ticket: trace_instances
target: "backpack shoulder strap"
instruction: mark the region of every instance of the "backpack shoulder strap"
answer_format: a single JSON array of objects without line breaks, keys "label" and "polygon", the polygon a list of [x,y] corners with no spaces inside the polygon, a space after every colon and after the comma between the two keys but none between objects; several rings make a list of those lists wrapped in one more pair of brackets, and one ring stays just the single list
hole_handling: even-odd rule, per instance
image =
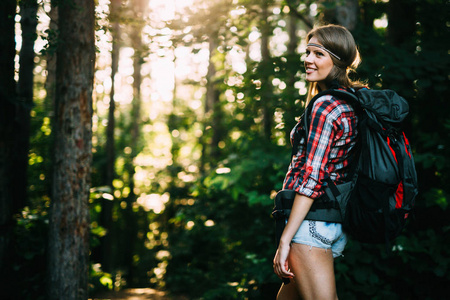
[{"label": "backpack shoulder strap", "polygon": [[308,104],[308,105],[305,110],[303,118],[304,125],[306,136],[306,138],[309,134],[309,120],[315,101],[319,98],[325,95],[330,95],[335,97],[339,99],[342,99],[349,102],[352,106],[360,108],[360,103],[357,96],[353,93],[340,89],[333,88],[321,92],[314,96]]}]

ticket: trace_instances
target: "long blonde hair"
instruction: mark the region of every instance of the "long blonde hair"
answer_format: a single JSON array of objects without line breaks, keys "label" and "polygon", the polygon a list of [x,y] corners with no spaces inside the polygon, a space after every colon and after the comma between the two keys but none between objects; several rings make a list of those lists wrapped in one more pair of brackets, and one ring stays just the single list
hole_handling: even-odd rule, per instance
[{"label": "long blonde hair", "polygon": [[[342,26],[330,24],[313,28],[307,35],[307,43],[313,37],[317,38],[318,42],[327,49],[339,57],[340,60],[332,55],[330,55],[334,65],[325,82],[328,84],[335,79],[342,87],[359,87],[365,85],[358,81],[352,81],[349,77],[350,72],[355,71],[361,60],[360,55],[353,37],[349,30]],[[319,92],[319,88],[317,82],[310,82],[307,98],[307,103]]]}]

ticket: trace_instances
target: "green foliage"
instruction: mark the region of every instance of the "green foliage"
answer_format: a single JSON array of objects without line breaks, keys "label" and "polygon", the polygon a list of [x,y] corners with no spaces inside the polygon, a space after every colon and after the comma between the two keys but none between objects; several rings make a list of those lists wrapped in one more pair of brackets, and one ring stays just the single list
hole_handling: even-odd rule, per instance
[{"label": "green foliage", "polygon": [[[49,196],[51,184],[51,157],[52,147],[51,122],[47,108],[46,99],[36,97],[34,106],[31,112],[29,161],[28,168],[28,188],[27,192],[28,200],[25,207],[13,217],[15,224],[11,239],[11,251],[10,264],[7,265],[9,277],[2,295],[14,295],[15,299],[45,299],[46,287],[46,271],[48,218]],[[35,88],[39,89],[44,87],[38,83]]]},{"label": "green foliage", "polygon": [[[163,170],[156,170],[148,184],[142,184],[140,193],[167,193],[171,196],[162,215],[146,210],[136,202],[133,159],[140,153],[160,146],[152,143],[157,133],[149,130],[131,150],[133,117],[130,106],[121,107],[116,117],[116,177],[112,188],[106,187],[104,170],[106,161],[104,116],[97,111],[98,125],[95,134],[91,203],[91,241],[90,292],[94,293],[117,286],[159,286],[174,294],[184,294],[190,299],[274,299],[281,282],[272,272],[272,261],[275,249],[274,236],[274,222],[270,216],[274,193],[281,188],[289,159],[289,132],[302,112],[305,98],[295,83],[303,84],[301,55],[296,53],[281,53],[262,61],[246,60],[247,72],[241,74],[232,70],[226,59],[231,50],[249,51],[249,34],[257,31],[261,24],[261,1],[241,0],[222,4],[203,0],[199,16],[180,17],[171,24],[172,29],[180,34],[172,41],[174,46],[182,45],[192,47],[193,54],[200,53],[202,43],[212,36],[217,37],[218,53],[213,59],[217,70],[214,82],[221,95],[220,115],[206,116],[175,99],[173,111],[161,123],[167,122],[168,133],[178,132],[177,136],[172,134],[170,154],[174,163]],[[361,21],[353,33],[360,49],[363,61],[358,73],[351,76],[366,80],[370,87],[394,89],[409,101],[411,113],[405,129],[413,147],[419,177],[420,193],[406,231],[392,245],[392,251],[387,252],[383,245],[369,245],[350,241],[342,258],[336,260],[336,278],[340,299],[440,299],[450,278],[450,229],[449,224],[450,125],[447,106],[449,91],[449,46],[447,18],[448,4],[441,0],[410,1],[415,8],[415,31],[410,45],[394,45],[388,42],[389,28],[374,28],[373,21],[386,13],[389,3],[382,1],[360,0]],[[10,288],[22,299],[45,299],[45,282],[48,220],[47,211],[50,202],[52,135],[50,100],[36,99],[32,113],[29,164],[29,206],[17,216],[12,245],[14,254],[10,264],[12,284]],[[218,157],[202,156],[204,174],[199,174],[188,167],[199,165],[195,158],[183,156],[181,149],[187,145],[197,154],[212,138],[210,127],[202,128],[215,117],[220,117],[221,141],[225,146],[220,149]],[[313,1],[282,1],[279,13],[269,15],[271,35],[277,30],[286,33],[287,3],[302,15],[309,15]],[[99,264],[101,245],[107,235],[115,237],[111,249],[114,264],[112,272],[105,272]],[[99,220],[106,201],[112,201],[113,228],[104,228]],[[47,30],[47,47],[43,53],[53,54],[58,44],[57,31]],[[263,133],[263,110],[268,108],[273,124],[269,137]],[[319,1],[318,9],[333,9],[337,2]],[[154,128],[154,124],[145,115],[140,126]],[[182,173],[190,175],[197,180],[183,181],[178,177]],[[186,40],[186,31],[187,26],[192,26],[192,40]],[[198,91],[204,88],[204,82],[191,82]],[[245,9],[245,14],[230,15],[230,10]],[[194,131],[201,129],[203,139],[200,144]],[[39,84],[35,90],[40,91],[45,88]],[[269,1],[275,8],[280,2]]]},{"label": "green foliage", "polygon": [[103,272],[99,267],[99,265],[91,264],[90,263],[89,276],[89,293],[90,295],[102,292],[102,291],[106,291],[111,290],[114,288],[114,281],[111,275],[111,274]]},{"label": "green foliage", "polygon": [[289,152],[283,147],[267,145],[257,141],[240,142],[239,153],[232,153],[223,161],[223,165],[193,187],[191,193],[195,200],[193,205],[176,205],[177,212],[169,221],[171,225],[169,240],[170,257],[165,278],[167,289],[174,293],[188,293],[193,298],[216,299],[218,294],[227,299],[241,299],[250,296],[261,300],[261,286],[270,285],[277,281],[271,268],[270,257],[274,250],[273,221],[269,216],[273,204],[269,197],[274,186],[278,186],[282,182],[287,155],[280,155],[281,151]]},{"label": "green foliage", "polygon": [[3,295],[15,295],[15,299],[33,300],[31,299],[41,300],[45,299],[46,285],[45,279],[46,275],[47,236],[48,226],[48,217],[45,211],[38,209],[31,209],[25,206],[21,215],[17,217],[13,233],[13,237],[11,245],[12,251],[11,263],[9,273],[8,283],[2,291]]},{"label": "green foliage", "polygon": [[345,257],[337,260],[336,267],[336,277],[340,297],[347,299],[379,299],[383,298],[392,299],[438,299],[444,293],[445,283],[450,279],[447,271],[449,267],[448,251],[446,246],[450,240],[448,225],[441,230],[412,230],[411,225],[406,232],[398,238],[392,247],[392,251],[387,252],[383,245],[378,246],[363,244],[351,241],[346,248]]},{"label": "green foliage", "polygon": [[[294,118],[300,115],[303,96],[289,86],[285,89],[274,87],[268,99],[274,111],[281,113],[269,141],[261,135],[261,100],[267,92],[265,82],[275,79],[288,83],[292,76],[301,81],[299,57],[280,56],[261,62],[247,62],[247,72],[240,77],[240,83],[232,87],[222,86],[222,90],[232,89],[237,100],[234,107],[224,119],[230,132],[238,132],[239,139],[223,137],[227,145],[217,166],[209,171],[189,192],[172,199],[169,217],[169,256],[165,277],[167,289],[174,293],[186,294],[195,299],[265,299],[273,299],[279,285],[279,280],[272,275],[271,264],[275,249],[273,241],[273,220],[269,219],[272,203],[270,196],[280,188],[289,157],[288,132],[295,123]],[[365,9],[363,18],[366,25],[361,25],[353,32],[364,61],[355,77],[366,80],[370,87],[394,89],[409,101],[411,110],[406,130],[412,144],[419,176],[420,190],[415,209],[406,231],[392,245],[392,250],[386,252],[385,245],[369,245],[350,241],[342,258],[336,259],[336,279],[341,299],[438,299],[449,279],[449,256],[448,197],[449,151],[450,147],[448,113],[445,103],[449,90],[447,73],[449,62],[447,53],[448,41],[442,34],[447,30],[440,14],[435,17],[437,7],[444,4],[439,1],[432,1],[435,7],[421,2],[414,2],[417,16],[416,46],[390,44],[387,40],[387,28],[373,28],[373,20],[382,16],[388,5],[382,1],[360,1]],[[194,198],[194,204],[184,205],[182,199]],[[434,17],[438,22],[430,22]],[[236,76],[227,72],[227,76]]]}]

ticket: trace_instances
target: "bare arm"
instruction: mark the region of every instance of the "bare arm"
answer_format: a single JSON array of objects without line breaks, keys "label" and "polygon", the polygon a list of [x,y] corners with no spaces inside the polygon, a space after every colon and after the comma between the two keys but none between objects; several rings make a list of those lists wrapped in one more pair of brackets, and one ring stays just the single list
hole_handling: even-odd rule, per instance
[{"label": "bare arm", "polygon": [[273,261],[275,273],[280,277],[293,277],[294,275],[289,269],[287,258],[290,250],[290,244],[293,237],[297,231],[311,207],[314,201],[313,199],[300,194],[296,194],[289,219],[283,232],[280,241],[276,254]]}]

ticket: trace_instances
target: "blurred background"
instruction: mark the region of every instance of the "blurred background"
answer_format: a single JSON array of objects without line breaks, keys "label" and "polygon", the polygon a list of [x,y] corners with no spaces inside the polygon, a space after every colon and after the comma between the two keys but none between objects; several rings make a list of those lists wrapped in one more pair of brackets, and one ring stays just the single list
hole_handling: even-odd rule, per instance
[{"label": "blurred background", "polygon": [[[350,241],[343,258],[336,259],[336,273],[339,296],[343,299],[441,299],[450,281],[450,215],[448,206],[450,165],[449,46],[449,2],[444,0],[170,0],[96,0],[95,5],[95,37],[96,55],[93,93],[91,182],[90,186],[89,295],[128,288],[151,287],[172,296],[183,296],[188,299],[274,299],[280,284],[271,267],[275,249],[274,222],[270,215],[275,192],[281,188],[290,157],[289,132],[303,112],[307,89],[302,62],[305,46],[305,34],[316,24],[332,23],[344,25],[353,33],[362,57],[362,64],[353,78],[363,79],[374,89],[393,89],[409,101],[410,113],[405,129],[413,147],[420,187],[415,210],[404,233],[393,244],[391,253],[386,252],[383,245],[368,245]],[[55,48],[58,42],[58,6],[49,0],[22,0],[16,4],[15,25],[15,76],[20,104],[27,109],[28,131],[23,138],[29,142],[25,162],[15,167],[23,173],[22,188],[18,189],[12,210],[1,210],[2,220],[10,220],[9,225],[1,224],[1,234],[9,234],[9,243],[0,238],[1,250],[10,255],[0,263],[7,271],[5,296],[13,292],[15,299],[46,299],[46,275],[53,272],[46,261],[52,251],[48,239],[52,178],[53,128],[55,88]],[[24,85],[27,69],[31,77]],[[1,192],[1,203],[9,201]]]}]

